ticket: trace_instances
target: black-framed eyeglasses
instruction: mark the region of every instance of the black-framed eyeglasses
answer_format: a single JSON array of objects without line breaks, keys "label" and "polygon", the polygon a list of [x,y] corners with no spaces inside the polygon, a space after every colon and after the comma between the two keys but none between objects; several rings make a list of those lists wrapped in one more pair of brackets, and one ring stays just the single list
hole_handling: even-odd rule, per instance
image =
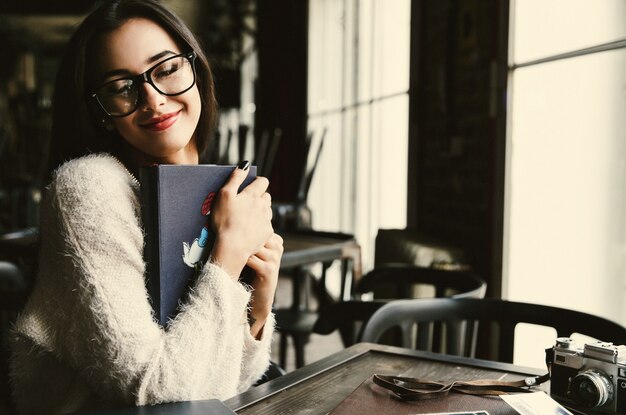
[{"label": "black-framed eyeglasses", "polygon": [[141,74],[117,79],[105,83],[97,88],[91,96],[110,117],[121,117],[129,115],[138,108],[141,97],[141,86],[145,81],[160,93],[167,96],[174,96],[182,94],[190,89],[195,83],[195,64],[196,53],[193,51],[169,57],[156,64]]}]

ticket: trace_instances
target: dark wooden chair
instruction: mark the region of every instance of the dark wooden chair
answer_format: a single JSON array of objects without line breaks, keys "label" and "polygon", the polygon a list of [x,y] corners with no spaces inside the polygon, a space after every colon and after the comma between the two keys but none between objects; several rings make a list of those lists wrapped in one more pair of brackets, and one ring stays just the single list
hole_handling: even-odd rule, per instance
[{"label": "dark wooden chair", "polygon": [[[343,298],[351,285],[356,271],[360,272],[360,247],[358,251],[358,255],[354,255],[354,247],[358,247],[353,235],[338,233],[307,230],[301,230],[284,234],[285,242],[285,251],[281,268],[281,275],[291,278],[293,286],[292,305],[287,308],[275,309],[277,329],[280,335],[279,352],[279,363],[282,367],[286,367],[286,360],[288,338],[292,339],[295,355],[296,367],[302,367],[305,363],[305,356],[304,349],[313,331],[313,327],[318,318],[319,312],[335,301],[328,293],[326,287],[327,269],[336,261],[341,261],[341,284],[342,288],[340,298]],[[289,250],[288,246],[291,235],[293,241],[301,241],[295,245],[302,245],[302,249]],[[315,264],[321,264],[321,276],[314,275],[310,267]],[[296,256],[298,265],[291,266],[287,264],[293,264]],[[344,255],[344,251],[352,253]],[[302,244],[304,240],[310,242]],[[330,246],[331,252],[327,252]]]},{"label": "dark wooden chair", "polygon": [[7,408],[13,411],[13,405],[11,400],[8,375],[9,369],[9,352],[7,343],[9,331],[19,312],[23,307],[26,301],[28,286],[26,278],[19,267],[10,262],[4,261],[0,261],[0,413],[2,408]]},{"label": "dark wooden chair", "polygon": [[471,271],[464,271],[448,270],[404,264],[386,264],[375,268],[363,277],[355,289],[357,297],[371,291],[376,299],[404,299],[413,298],[415,288],[421,286],[429,286],[433,288],[435,298],[445,297],[458,298],[484,298],[486,291],[486,282]]},{"label": "dark wooden chair", "polygon": [[37,228],[25,228],[0,235],[0,414],[5,407],[10,413],[14,412],[14,406],[11,400],[8,377],[9,352],[7,342],[9,332],[18,314],[25,304],[33,285],[37,268],[37,256],[39,248],[39,234]]},{"label": "dark wooden chair", "polygon": [[499,329],[493,331],[498,336],[494,343],[498,345],[495,360],[512,363],[515,337],[515,327],[520,323],[527,323],[555,328],[558,337],[569,337],[574,333],[590,336],[599,340],[612,342],[616,344],[626,344],[626,328],[616,323],[601,317],[577,311],[556,307],[527,303],[507,301],[499,299],[461,299],[438,298],[434,299],[399,300],[391,302],[382,307],[371,317],[363,331],[362,341],[375,343],[391,329],[400,328],[402,335],[402,346],[422,350],[430,350],[431,335],[430,330],[432,322],[444,322],[447,354],[472,356],[472,342],[476,337],[477,323],[494,323]]},{"label": "dark wooden chair", "polygon": [[[274,309],[279,340],[279,363],[284,369],[287,364],[288,337],[292,340],[295,357],[295,368],[305,366],[305,347],[308,342],[314,326],[319,317],[319,313],[331,304],[333,300],[326,290],[326,273],[333,261],[327,261],[322,263],[321,277],[318,279],[310,272],[308,267],[298,267],[291,271],[292,284],[296,287],[293,291],[295,295],[301,296],[297,303],[288,308]],[[310,307],[309,302],[317,301],[317,306]]]},{"label": "dark wooden chair", "polygon": [[[355,290],[355,297],[360,298],[372,293],[374,298],[368,301],[354,300],[336,303],[329,306],[322,310],[313,328],[313,332],[320,334],[330,334],[336,330],[340,331],[343,343],[347,347],[359,341],[364,325],[376,311],[392,300],[412,298],[421,293],[416,293],[417,288],[430,287],[430,292],[425,293],[434,297],[467,298],[483,298],[486,292],[486,283],[479,277],[468,271],[453,271],[422,267],[405,264],[388,264],[375,268],[362,278]],[[435,328],[434,338],[439,338],[440,328]],[[388,343],[395,343],[392,339]]]},{"label": "dark wooden chair", "polygon": [[16,265],[10,262],[4,261],[0,261],[0,345],[5,346],[6,334],[17,315],[24,305],[28,289],[27,279],[20,268]]}]

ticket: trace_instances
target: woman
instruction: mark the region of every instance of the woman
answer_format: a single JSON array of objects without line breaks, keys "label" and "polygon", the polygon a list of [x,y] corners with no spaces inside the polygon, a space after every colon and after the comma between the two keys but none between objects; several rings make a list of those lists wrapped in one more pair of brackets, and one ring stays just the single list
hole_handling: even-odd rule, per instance
[{"label": "woman", "polygon": [[[211,398],[225,399],[248,388],[267,370],[274,319],[271,312],[283,243],[271,226],[271,202],[265,178],[257,178],[240,193],[236,192],[248,173],[247,163],[240,164],[218,196],[211,216],[216,239],[210,262],[205,265],[178,317],[164,330],[154,320],[144,282],[143,237],[136,174],[140,166],[156,163],[195,164],[205,148],[217,114],[209,65],[193,35],[177,17],[153,0],[119,0],[105,3],[86,18],[72,38],[57,78],[51,159],[55,170],[43,201],[41,215],[41,251],[37,280],[32,295],[15,325],[11,371],[15,401],[21,413],[64,413],[85,409]],[[237,279],[246,264],[255,272],[250,292]]]}]

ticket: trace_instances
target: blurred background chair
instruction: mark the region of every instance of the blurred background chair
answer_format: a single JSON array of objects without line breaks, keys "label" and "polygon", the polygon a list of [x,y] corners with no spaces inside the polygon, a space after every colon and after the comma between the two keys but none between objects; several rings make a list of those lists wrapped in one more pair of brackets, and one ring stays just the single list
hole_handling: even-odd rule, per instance
[{"label": "blurred background chair", "polygon": [[0,234],[0,261],[5,261],[13,264],[19,268],[26,283],[30,288],[33,284],[37,266],[37,258],[39,247],[39,233],[37,228],[32,227],[16,230],[8,233]]},{"label": "blurred background chair", "polygon": [[[361,259],[360,248],[353,235],[346,234],[306,230],[283,233],[285,251],[281,263],[281,276],[290,278],[292,286],[292,304],[288,307],[274,309],[278,331],[280,335],[279,352],[279,362],[282,367],[286,367],[287,340],[291,337],[294,347],[296,368],[305,364],[304,350],[320,310],[335,301],[328,292],[326,287],[327,271],[335,261],[341,261],[341,291],[338,298],[345,298],[351,290],[352,282],[361,278]],[[321,271],[313,267],[321,264]]]},{"label": "blurred background chair", "polygon": [[6,349],[6,338],[11,325],[14,321],[25,302],[28,288],[27,280],[20,268],[10,262],[0,261],[0,343],[3,353]]},{"label": "blurred background chair", "polygon": [[495,360],[512,363],[513,357],[516,326],[520,323],[526,323],[555,328],[557,337],[569,337],[575,333],[618,344],[626,344],[626,328],[616,323],[601,317],[573,310],[537,304],[507,301],[499,299],[459,299],[439,298],[434,299],[400,300],[391,302],[382,307],[371,317],[363,331],[362,341],[376,343],[391,329],[400,328],[402,335],[402,346],[422,350],[439,351],[431,349],[432,337],[431,326],[433,322],[443,322],[445,330],[445,353],[450,354],[473,357],[473,345],[477,336],[477,321],[480,327],[489,323],[495,324],[498,330],[492,330],[497,348]]},{"label": "blurred background chair", "polygon": [[[330,334],[336,330],[340,331],[343,344],[347,347],[359,341],[363,326],[377,310],[394,299],[406,299],[422,297],[483,298],[486,292],[486,283],[481,278],[469,271],[454,271],[422,267],[404,264],[389,264],[374,269],[364,276],[357,286],[354,294],[355,300],[335,303],[321,310],[312,330],[318,334]],[[433,336],[435,340],[435,348],[439,350],[441,327],[435,326]],[[390,339],[387,343],[394,344],[398,342]]]},{"label": "blurred background chair", "polygon": [[441,269],[434,267],[426,267],[403,264],[387,264],[377,267],[364,276],[355,289],[355,297],[367,296],[369,292],[377,299],[401,299],[414,298],[421,293],[431,297],[472,298],[484,298],[486,291],[486,283],[471,271]]},{"label": "blurred background chair", "polygon": [[9,413],[13,413],[14,408],[12,404],[8,380],[8,370],[9,352],[7,346],[8,334],[18,314],[22,309],[33,286],[37,265],[37,257],[39,246],[39,237],[37,227],[16,230],[0,235],[0,414],[3,408],[8,408]]},{"label": "blurred background chair", "polygon": [[375,249],[374,268],[391,263],[403,263],[426,267],[436,267],[460,270],[470,270],[464,250],[430,234],[423,233],[411,228],[399,229],[384,229],[380,228],[377,233],[375,240]]},{"label": "blurred background chair", "polygon": [[8,373],[9,369],[9,353],[7,341],[9,333],[13,323],[26,301],[28,289],[27,279],[20,268],[11,262],[0,261],[0,411],[4,408],[12,412],[13,408],[9,385]]}]

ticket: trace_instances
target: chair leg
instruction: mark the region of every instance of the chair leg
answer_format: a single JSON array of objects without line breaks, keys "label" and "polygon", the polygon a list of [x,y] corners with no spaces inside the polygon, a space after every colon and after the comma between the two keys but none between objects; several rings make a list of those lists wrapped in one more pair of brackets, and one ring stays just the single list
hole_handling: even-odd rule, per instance
[{"label": "chair leg", "polygon": [[339,327],[340,334],[344,347],[349,347],[355,343],[355,331],[354,323],[351,322],[346,324]]},{"label": "chair leg", "polygon": [[286,368],[287,358],[286,353],[287,355],[287,334],[285,333],[280,333],[279,357],[279,359],[281,368]]},{"label": "chair leg", "polygon": [[305,364],[304,347],[307,342],[307,335],[296,334],[293,336],[296,364],[296,368],[303,367]]}]

